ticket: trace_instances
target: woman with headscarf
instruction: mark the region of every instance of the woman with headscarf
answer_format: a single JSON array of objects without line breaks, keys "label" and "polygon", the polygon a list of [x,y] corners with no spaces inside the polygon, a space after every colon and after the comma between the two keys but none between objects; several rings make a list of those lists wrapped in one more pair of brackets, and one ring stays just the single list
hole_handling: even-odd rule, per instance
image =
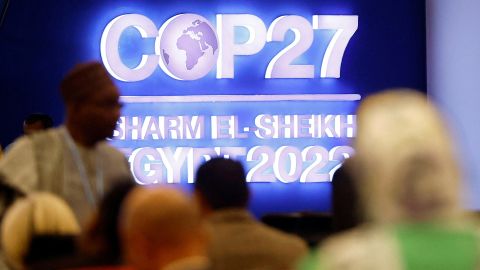
[{"label": "woman with headscarf", "polygon": [[477,269],[480,265],[480,238],[473,223],[467,216],[461,206],[459,170],[449,135],[440,115],[432,103],[421,93],[406,89],[397,89],[384,92],[367,97],[359,108],[357,117],[358,131],[355,144],[356,150],[354,169],[357,188],[367,224],[327,240],[299,269],[305,270],[362,269],[368,270],[385,269],[397,270],[406,269]]}]

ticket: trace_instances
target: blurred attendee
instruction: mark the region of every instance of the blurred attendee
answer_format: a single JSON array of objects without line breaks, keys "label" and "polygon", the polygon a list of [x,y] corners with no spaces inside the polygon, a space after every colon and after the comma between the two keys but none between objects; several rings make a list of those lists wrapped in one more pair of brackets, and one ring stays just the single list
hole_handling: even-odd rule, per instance
[{"label": "blurred attendee", "polygon": [[109,190],[101,201],[97,212],[96,212],[81,238],[83,252],[85,253],[84,260],[81,264],[86,265],[120,265],[123,263],[122,258],[122,251],[119,234],[120,214],[120,210],[127,195],[134,189],[135,185],[133,181],[123,181],[118,183]]},{"label": "blurred attendee", "polygon": [[355,229],[326,241],[317,253],[306,261],[300,269],[335,269],[477,269],[480,250],[480,237],[461,207],[460,190],[460,176],[451,140],[439,114],[432,103],[421,93],[411,90],[400,89],[387,91],[367,97],[359,107],[357,119],[358,127],[354,168],[357,187],[368,225]]},{"label": "blurred attendee", "polygon": [[267,270],[292,269],[298,259],[307,253],[306,243],[298,237],[290,235],[269,227],[255,220],[246,208],[249,200],[249,192],[243,167],[239,162],[233,160],[221,158],[213,158],[205,163],[198,169],[194,186],[196,197],[200,204],[203,212],[206,216],[213,231],[209,253],[213,270],[235,270],[258,269]]},{"label": "blurred attendee", "polygon": [[26,117],[23,123],[23,131],[25,135],[31,134],[35,132],[44,130],[53,127],[53,120],[50,115],[42,113],[32,113]]},{"label": "blurred attendee", "polygon": [[80,232],[80,228],[71,209],[64,200],[52,194],[43,192],[32,192],[27,196],[16,201],[7,211],[1,226],[2,247],[8,263],[15,269],[35,269],[35,265],[43,263],[60,257],[74,254],[75,250],[75,238]]},{"label": "blurred attendee", "polygon": [[61,84],[60,91],[66,107],[65,122],[63,126],[19,138],[0,161],[0,173],[5,177],[5,182],[22,192],[27,193],[37,190],[49,191],[59,195],[65,199],[73,209],[76,216],[82,226],[92,213],[104,191],[110,187],[116,179],[123,179],[130,174],[127,162],[123,154],[106,143],[105,139],[112,136],[120,113],[119,92],[101,63],[92,62],[76,66],[65,78]]},{"label": "blurred attendee", "polygon": [[208,268],[208,262],[206,255],[207,235],[197,206],[182,193],[172,189],[136,187],[128,196],[122,211],[121,233],[122,245],[126,262],[137,270],[203,270]]},{"label": "blurred attendee", "polygon": [[354,158],[347,158],[340,168],[335,172],[332,178],[332,216],[333,230],[337,233],[351,229],[361,224],[362,218],[360,211],[358,193],[355,181],[355,175],[353,171],[353,166]]}]

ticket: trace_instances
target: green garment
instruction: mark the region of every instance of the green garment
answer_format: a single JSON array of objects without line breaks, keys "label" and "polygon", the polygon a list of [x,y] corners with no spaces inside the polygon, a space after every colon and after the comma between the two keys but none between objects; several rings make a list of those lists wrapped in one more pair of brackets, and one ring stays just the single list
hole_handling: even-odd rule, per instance
[{"label": "green garment", "polygon": [[320,268],[320,261],[318,257],[319,253],[314,251],[311,251],[308,256],[303,259],[298,268],[300,270],[319,270],[323,268]]},{"label": "green garment", "polygon": [[434,269],[438,270],[477,269],[479,256],[478,237],[473,231],[469,230],[447,229],[439,226],[429,225],[406,225],[397,227],[395,233],[404,266],[406,270],[415,270]]},{"label": "green garment", "polygon": [[[480,257],[479,238],[475,229],[461,229],[429,224],[410,224],[397,226],[391,230],[392,238],[396,244],[393,250],[398,250],[397,256],[399,256],[400,268],[406,270],[428,270],[432,269],[439,270],[470,270],[477,269],[480,265]],[[322,262],[328,259],[328,255],[323,254],[321,250],[312,252],[308,257],[303,260],[298,269],[303,270],[340,270],[338,269],[326,269]],[[334,252],[331,249],[329,254],[337,254],[341,257],[345,250],[338,250],[338,253]],[[349,262],[348,265],[356,265],[356,262]],[[375,255],[367,252],[373,259]]]}]

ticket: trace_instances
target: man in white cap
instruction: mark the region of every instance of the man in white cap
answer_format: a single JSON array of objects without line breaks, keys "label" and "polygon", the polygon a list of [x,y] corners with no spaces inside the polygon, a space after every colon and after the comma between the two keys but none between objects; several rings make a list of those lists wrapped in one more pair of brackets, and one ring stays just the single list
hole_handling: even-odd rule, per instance
[{"label": "man in white cap", "polygon": [[86,220],[96,207],[97,203],[103,192],[119,179],[128,179],[130,173],[127,162],[123,154],[106,143],[106,138],[111,137],[120,114],[119,92],[102,64],[95,62],[91,62],[78,65],[69,72],[61,83],[60,91],[66,108],[64,125],[42,132],[19,138],[0,161],[0,175],[4,184],[12,187],[23,193],[39,190],[52,192],[62,197],[70,204],[80,224],[84,225]]}]

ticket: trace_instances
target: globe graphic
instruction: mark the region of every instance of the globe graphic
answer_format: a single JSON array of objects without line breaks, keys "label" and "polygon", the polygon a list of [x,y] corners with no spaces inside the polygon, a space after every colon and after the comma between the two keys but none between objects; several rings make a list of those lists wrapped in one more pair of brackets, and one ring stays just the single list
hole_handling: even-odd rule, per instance
[{"label": "globe graphic", "polygon": [[197,14],[179,14],[167,20],[160,29],[159,44],[156,44],[157,54],[161,55],[160,65],[164,72],[173,78],[180,80],[195,80],[203,77],[210,72],[215,64],[218,57],[218,40],[214,29],[207,19]]}]

